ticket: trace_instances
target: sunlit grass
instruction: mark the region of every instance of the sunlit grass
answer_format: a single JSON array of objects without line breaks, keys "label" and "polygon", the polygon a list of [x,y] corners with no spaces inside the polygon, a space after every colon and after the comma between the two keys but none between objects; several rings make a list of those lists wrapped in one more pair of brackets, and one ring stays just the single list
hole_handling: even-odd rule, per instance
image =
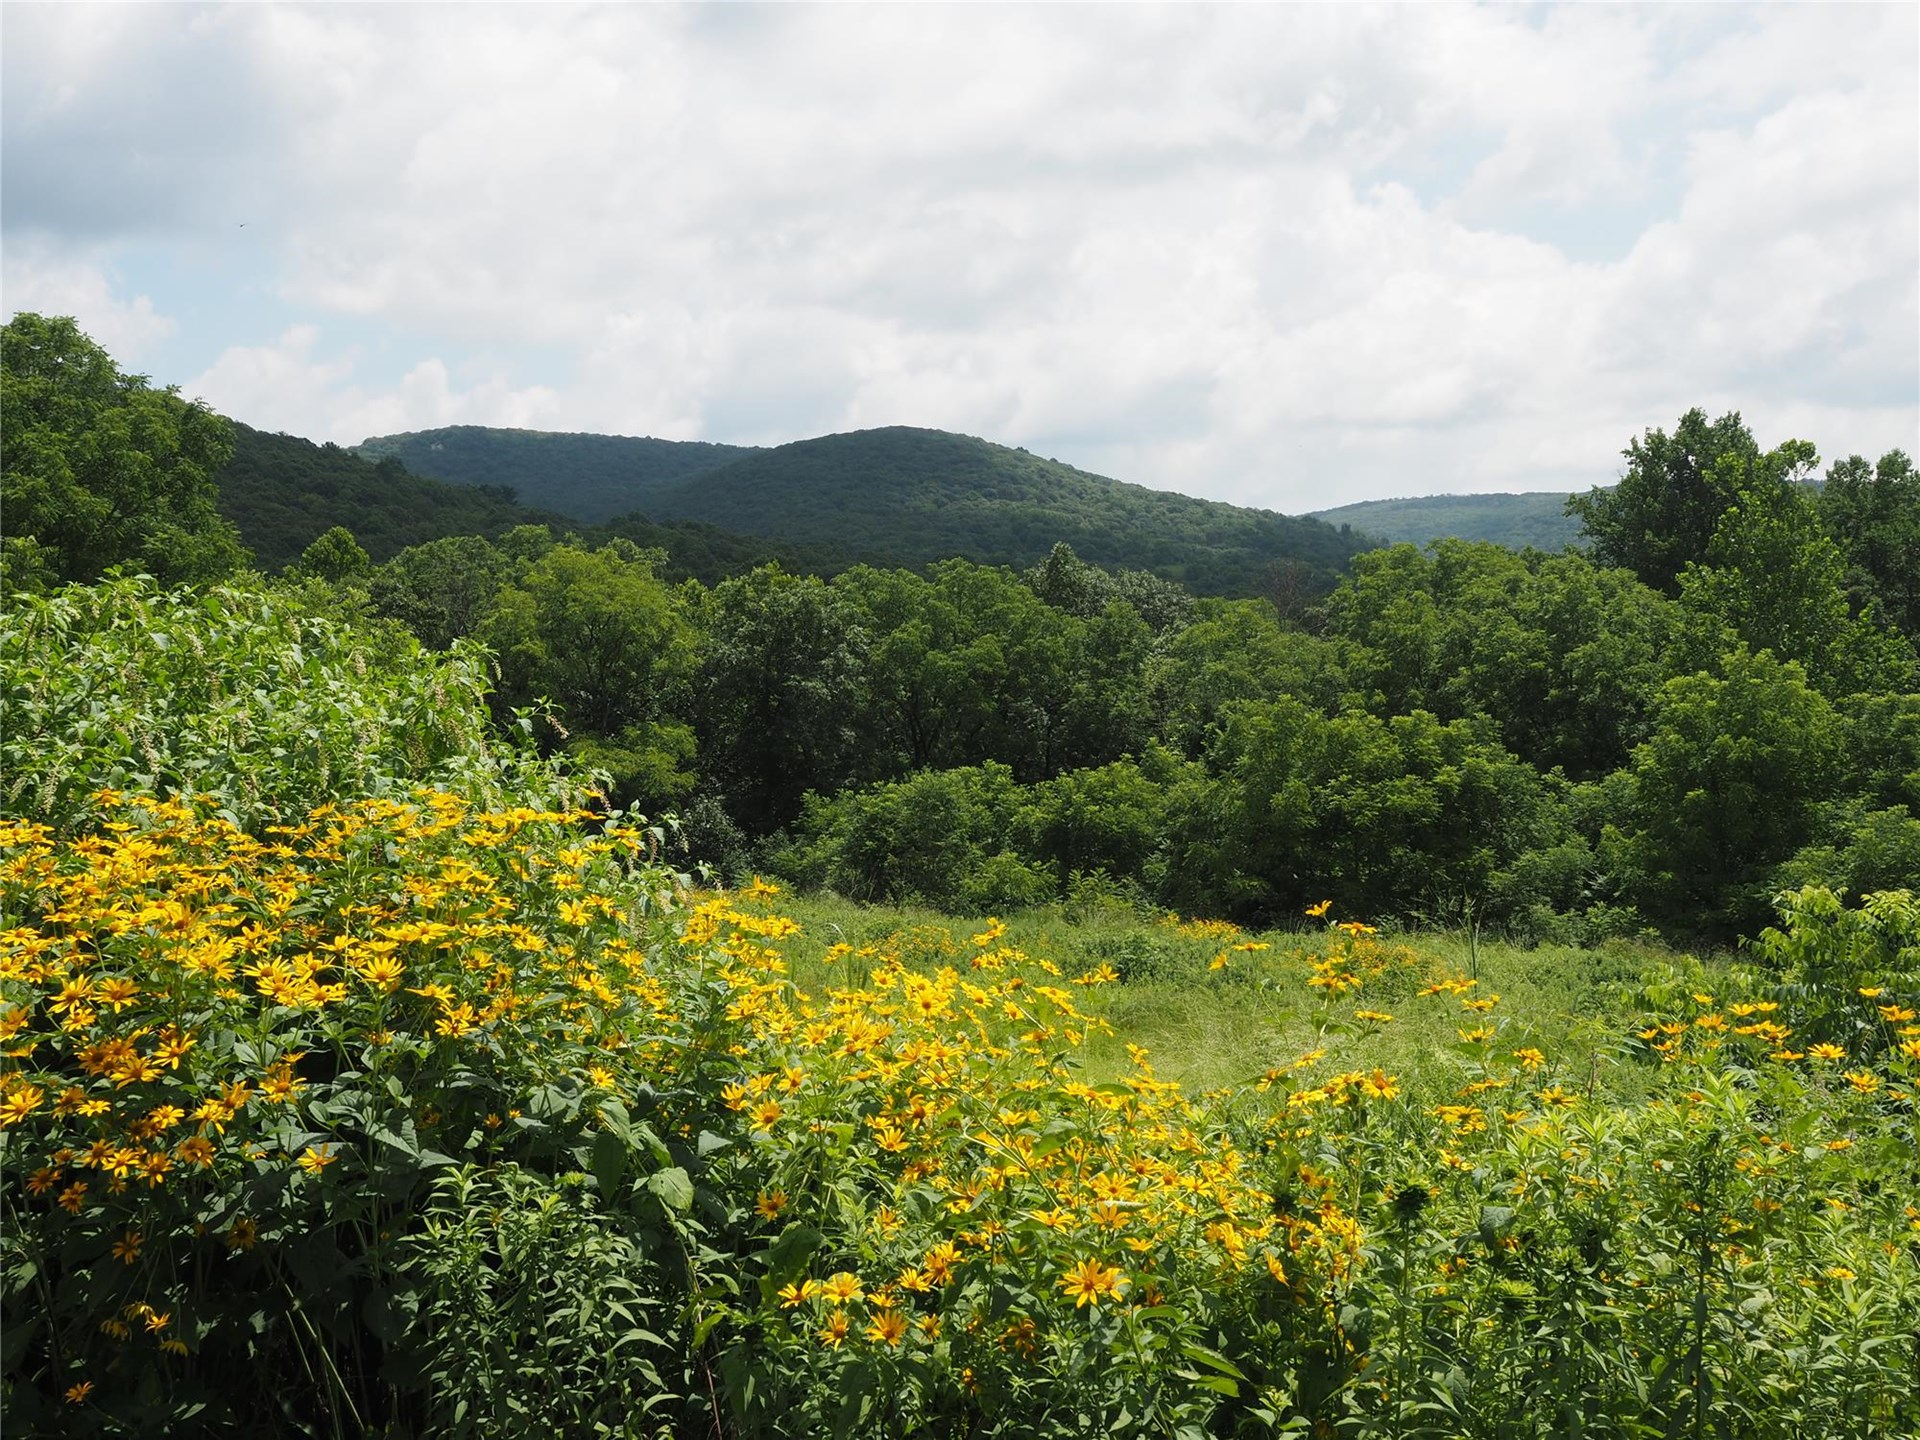
[{"label": "sunlit grass", "polygon": [[[1112,1025],[1112,1034],[1091,1034],[1075,1057],[1093,1084],[1115,1079],[1129,1068],[1129,1045],[1150,1051],[1158,1074],[1195,1093],[1248,1084],[1307,1050],[1323,1046],[1339,1064],[1404,1072],[1422,1089],[1449,1093],[1466,1064],[1456,1053],[1461,1029],[1494,1022],[1502,1044],[1551,1054],[1559,1082],[1626,1100],[1644,1095],[1651,1077],[1645,1065],[1626,1060],[1620,1041],[1633,1011],[1624,996],[1650,963],[1677,961],[1679,954],[1648,943],[1613,942],[1599,949],[1558,946],[1525,947],[1449,931],[1424,931],[1393,937],[1444,973],[1478,980],[1474,994],[1502,997],[1483,1020],[1437,998],[1354,990],[1342,1004],[1326,1005],[1306,985],[1312,956],[1327,947],[1326,921],[1314,919],[1294,928],[1244,933],[1241,939],[1271,947],[1263,951],[1231,953],[1224,969],[1210,968],[1223,945],[1182,933],[1174,917],[1146,915],[1117,905],[1072,915],[1055,905],[1005,915],[1005,942],[1073,969],[1117,962],[1123,982],[1094,991],[1089,1008]],[[931,967],[964,959],[970,937],[984,922],[923,907],[861,904],[829,894],[788,894],[780,902],[803,930],[786,948],[796,983],[804,987],[857,982],[863,970],[860,949],[903,948],[909,962]],[[1393,1014],[1391,1022],[1357,1021],[1355,1011]],[[854,948],[828,962],[828,951],[839,944]],[[1128,959],[1147,974],[1127,975]],[[1709,973],[1726,962],[1709,959]]]},{"label": "sunlit grass", "polygon": [[[8,1414],[120,1416],[131,1433],[165,1433],[218,1385],[258,1416],[266,1380],[312,1413],[423,1414],[417,1433],[539,1434],[512,1417],[568,1415],[553,1434],[613,1433],[624,1397],[641,1396],[653,1435],[1166,1435],[1534,1436],[1601,1414],[1583,1434],[1729,1433],[1795,1440],[1818,1415],[1835,1436],[1911,1432],[1920,1415],[1908,1336],[1920,1289],[1912,1264],[1911,1114],[1920,1059],[1919,914],[1905,891],[1867,897],[1856,910],[1816,887],[1782,900],[1784,930],[1759,937],[1756,967],[1618,948],[1588,952],[1381,933],[1321,908],[1281,933],[1110,907],[973,919],[780,894],[773,885],[688,894],[644,860],[650,840],[578,812],[480,811],[453,794],[327,806],[260,839],[192,806],[101,794],[118,821],[71,842],[31,823],[0,827],[0,1124],[7,1161],[9,1307],[30,1283],[47,1320]],[[1399,1423],[1462,1395],[1458,1430]]]}]

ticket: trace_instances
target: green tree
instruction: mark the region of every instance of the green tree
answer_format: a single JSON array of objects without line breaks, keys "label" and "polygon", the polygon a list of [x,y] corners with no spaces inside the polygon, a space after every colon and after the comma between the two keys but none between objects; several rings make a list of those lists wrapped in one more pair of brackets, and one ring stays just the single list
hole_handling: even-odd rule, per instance
[{"label": "green tree", "polygon": [[[1542,770],[1557,766],[1576,779],[1598,778],[1620,767],[1647,732],[1654,693],[1678,669],[1691,668],[1704,658],[1703,632],[1681,608],[1622,569],[1601,568],[1580,554],[1528,556],[1526,580],[1518,586],[1502,624],[1485,608],[1461,604],[1453,623],[1457,663],[1444,687],[1463,708],[1473,703],[1498,721],[1505,744]],[[1717,648],[1723,637],[1707,628],[1704,639]]]},{"label": "green tree", "polygon": [[835,578],[834,586],[855,608],[872,639],[865,688],[859,699],[860,719],[872,745],[867,773],[875,778],[896,776],[908,770],[956,764],[961,734],[983,725],[981,693],[964,655],[961,616],[935,592],[927,580],[906,570],[881,570],[861,565]]},{"label": "green tree", "polygon": [[1085,614],[1094,608],[1101,571],[1079,559],[1070,545],[1063,541],[1056,543],[1046,560],[1026,574],[1026,579],[1037,595],[1048,604],[1073,613]]},{"label": "green tree", "polygon": [[1445,720],[1484,714],[1497,723],[1506,746],[1542,770],[1558,766],[1576,778],[1592,778],[1617,768],[1644,734],[1653,692],[1677,669],[1689,671],[1722,647],[1700,648],[1699,636],[1716,637],[1716,627],[1690,626],[1685,611],[1623,570],[1600,568],[1582,554],[1520,554],[1487,542],[1446,539],[1421,551],[1405,544],[1363,555],[1325,606],[1325,634],[1341,644],[1346,674],[1374,711],[1388,715],[1426,708]]},{"label": "green tree", "polygon": [[551,701],[570,735],[570,747],[582,760],[611,774],[622,802],[655,805],[683,796],[692,784],[693,734],[683,719],[694,654],[694,634],[676,594],[655,576],[645,556],[624,541],[591,552],[569,545],[554,546],[502,591],[479,636],[497,653],[503,700],[512,706]]},{"label": "green tree", "polygon": [[1842,790],[1880,808],[1905,805],[1920,815],[1920,692],[1850,696],[1843,704],[1847,722],[1846,771]]},{"label": "green tree", "polygon": [[1502,874],[1520,855],[1557,843],[1564,827],[1548,783],[1497,743],[1485,721],[1443,721],[1424,711],[1384,718],[1356,710],[1328,718],[1294,699],[1239,704],[1230,709],[1209,762],[1213,781],[1176,787],[1170,805],[1165,898],[1174,905],[1203,913],[1225,909],[1256,915],[1287,914],[1327,897],[1349,915],[1405,915],[1500,894],[1519,899]]},{"label": "green tree", "polygon": [[122,374],[109,354],[83,334],[72,319],[22,312],[0,331],[0,424],[4,453],[0,461],[0,503],[6,518],[8,568],[20,580],[92,582],[113,565],[132,566],[168,581],[201,581],[231,573],[247,561],[233,526],[217,512],[214,478],[232,452],[231,425],[204,406],[182,400],[174,387],[156,391],[144,377]]},{"label": "green tree", "polygon": [[1031,799],[1006,766],[991,762],[982,766],[922,771],[902,780],[826,798],[810,795],[801,830],[808,838],[782,857],[782,868],[804,881],[825,885],[858,900],[919,901],[949,909],[967,908],[974,899],[985,900],[995,878],[1001,892],[1039,881],[1023,899],[1032,904],[1050,884],[1020,858],[1031,851]]},{"label": "green tree", "polygon": [[1024,780],[1040,779],[1088,755],[1103,742],[1086,740],[1085,729],[1097,719],[1131,735],[1139,706],[1121,716],[1093,716],[1074,702],[1090,687],[1119,702],[1113,675],[1141,657],[1150,636],[1131,608],[1105,622],[1101,656],[1089,652],[1084,624],[1048,605],[1009,571],[955,559],[933,566],[929,577],[858,567],[838,577],[833,585],[853,603],[872,638],[863,709],[871,718],[869,730],[880,742],[882,774],[1001,761]]},{"label": "green tree", "polygon": [[1034,788],[1032,800],[1036,855],[1052,865],[1059,885],[1064,888],[1074,874],[1101,871],[1116,880],[1148,881],[1164,836],[1167,784],[1180,764],[1169,752],[1155,748],[1141,765],[1128,758],[1095,768],[1070,771]]},{"label": "green tree", "polygon": [[[935,608],[952,619],[948,648],[934,658],[935,667],[960,691],[948,700],[960,722],[950,733],[955,748],[948,763],[979,764],[993,758],[1009,765],[1021,781],[1046,778],[1077,757],[1069,735],[1074,718],[1069,712],[1081,688],[1084,649],[1076,644],[1078,621],[1047,605],[1008,570],[952,559],[933,566],[930,577]],[[1144,645],[1145,631],[1135,618],[1136,638]]]},{"label": "green tree", "polygon": [[1849,612],[1842,552],[1822,526],[1816,504],[1798,479],[1814,464],[1813,450],[1802,442],[1793,442],[1761,457],[1724,456],[1712,467],[1717,485],[1734,490],[1734,502],[1723,512],[1705,557],[1683,569],[1679,582],[1684,604],[1721,622],[1751,648],[1800,661],[1819,687],[1831,695],[1879,689],[1906,679],[1913,657],[1904,644]]},{"label": "green tree", "polygon": [[1920,820],[1904,804],[1870,811],[1855,801],[1831,805],[1820,826],[1822,840],[1800,850],[1773,873],[1769,889],[1798,890],[1811,884],[1854,893],[1913,888],[1920,873]]},{"label": "green tree", "polygon": [[1190,758],[1202,754],[1219,725],[1224,709],[1235,702],[1293,696],[1322,711],[1336,708],[1348,684],[1336,645],[1282,625],[1272,605],[1264,600],[1230,601],[1208,599],[1198,602],[1193,623],[1165,638],[1150,654],[1142,675],[1160,737]]},{"label": "green tree", "polygon": [[336,584],[351,580],[364,579],[372,571],[372,560],[348,528],[336,525],[327,530],[309,545],[293,568],[297,575],[316,578]]},{"label": "green tree", "polygon": [[1381,714],[1402,713],[1415,708],[1431,708],[1441,674],[1440,661],[1445,625],[1436,564],[1420,547],[1403,543],[1356,556],[1351,574],[1324,603],[1325,635],[1348,642],[1345,658],[1350,677],[1369,707]]},{"label": "green tree", "polygon": [[1645,583],[1677,596],[1679,576],[1688,563],[1704,559],[1722,513],[1734,502],[1733,476],[1739,472],[1715,471],[1715,462],[1727,454],[1749,461],[1758,455],[1758,446],[1736,412],[1711,422],[1698,407],[1683,415],[1672,435],[1652,428],[1623,452],[1629,464],[1617,485],[1569,498],[1568,513],[1580,519],[1596,564],[1629,568]]},{"label": "green tree", "polygon": [[1845,727],[1832,705],[1809,683],[1803,666],[1741,647],[1723,657],[1716,673],[1703,672],[1669,680],[1657,697],[1654,733],[1633,754],[1633,849],[1646,911],[1679,929],[1728,938],[1767,920],[1766,873],[1812,839],[1818,803],[1830,795],[1840,770]]},{"label": "green tree", "polygon": [[696,694],[696,719],[704,772],[724,797],[728,811],[749,833],[763,834],[795,819],[808,790],[835,791],[862,773],[858,698],[864,689],[868,636],[855,607],[843,594],[816,577],[795,577],[770,564],[716,586],[702,606]]},{"label": "green tree", "polygon": [[1039,774],[1045,778],[1072,769],[1095,766],[1135,752],[1148,743],[1152,728],[1152,709],[1143,674],[1154,647],[1153,631],[1129,601],[1115,597],[1097,614],[1085,620],[1071,619],[1058,634],[1065,662],[1056,679],[1056,695],[1037,694],[1037,728],[1040,739]]},{"label": "green tree", "polygon": [[1115,600],[1127,603],[1158,636],[1187,625],[1194,615],[1194,599],[1181,587],[1150,572],[1139,570],[1107,571],[1081,560],[1065,541],[1056,543],[1046,560],[1022,576],[1037,595],[1049,605],[1082,619],[1095,619]]},{"label": "green tree", "polygon": [[401,622],[426,645],[440,650],[476,632],[512,573],[512,564],[500,548],[478,536],[449,536],[405,549],[373,573],[368,590],[376,611]]},{"label": "green tree", "polygon": [[1857,611],[1871,610],[1910,638],[1920,639],[1920,475],[1905,452],[1891,450],[1873,466],[1856,454],[1830,468],[1819,501],[1820,516],[1845,556],[1847,589]]}]

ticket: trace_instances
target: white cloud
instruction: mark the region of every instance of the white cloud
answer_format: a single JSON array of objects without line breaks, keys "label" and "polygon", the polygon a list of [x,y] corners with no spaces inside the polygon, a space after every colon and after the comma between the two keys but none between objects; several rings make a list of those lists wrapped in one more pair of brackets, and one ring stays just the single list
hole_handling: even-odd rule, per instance
[{"label": "white cloud", "polygon": [[174,320],[156,311],[152,297],[143,294],[124,299],[107,266],[99,260],[55,253],[43,244],[9,242],[0,265],[0,298],[9,316],[23,311],[74,317],[81,329],[126,366],[137,366],[153,344],[174,331]]},{"label": "white cloud", "polygon": [[[319,329],[239,336],[202,377],[242,419],[338,438],[445,422],[515,424],[763,442],[879,423],[961,428],[1137,481],[1294,509],[1395,492],[1582,485],[1612,476],[1625,439],[1696,404],[1741,409],[1764,441],[1801,430],[1832,451],[1914,445],[1920,422],[1920,154],[1914,12],[1908,7],[1172,7],[241,8],[9,20],[6,126],[9,252],[26,232],[151,244],[227,225],[243,202],[276,257],[279,305]],[[370,323],[406,355],[381,384],[352,341]]]},{"label": "white cloud", "polygon": [[226,348],[210,368],[182,386],[185,394],[261,430],[294,430],[289,421],[307,411],[314,396],[331,392],[348,378],[352,367],[348,361],[318,361],[313,354],[319,335],[318,327],[310,324],[292,327],[270,344]]},{"label": "white cloud", "polygon": [[518,428],[547,428],[560,414],[557,395],[541,386],[515,388],[499,374],[484,375],[463,387],[438,358],[418,362],[393,388],[370,393],[354,386],[334,400],[334,438],[348,444],[372,435],[464,424],[484,424]]},{"label": "white cloud", "polygon": [[316,325],[293,325],[269,345],[228,347],[210,368],[182,387],[189,396],[206,401],[212,408],[259,428],[350,444],[372,435],[466,423],[540,429],[558,414],[557,396],[543,387],[514,388],[497,374],[482,375],[462,387],[438,357],[415,364],[395,385],[372,390],[354,380],[356,361],[351,354],[322,359],[317,353],[323,336]]}]

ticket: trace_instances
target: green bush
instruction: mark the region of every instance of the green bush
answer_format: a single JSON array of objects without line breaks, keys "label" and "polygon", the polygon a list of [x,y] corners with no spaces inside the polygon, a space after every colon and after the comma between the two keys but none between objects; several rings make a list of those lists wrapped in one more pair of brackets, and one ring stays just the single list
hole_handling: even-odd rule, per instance
[{"label": "green bush", "polygon": [[842,794],[830,800],[811,795],[799,829],[804,838],[779,859],[782,874],[824,885],[859,901],[917,899],[949,910],[975,909],[969,883],[984,897],[1000,887],[993,877],[997,866],[1022,894],[1038,894],[1024,865],[1017,876],[994,858],[1011,849],[1017,865],[1022,834],[1029,828],[1028,797],[1008,767],[991,762],[979,767],[921,772],[899,782]]},{"label": "green bush", "polygon": [[485,1169],[470,1165],[440,1172],[422,1209],[419,1228],[402,1245],[398,1268],[409,1286],[410,1316],[395,1368],[418,1375],[427,1429],[439,1436],[538,1440],[665,1435],[676,1397],[663,1370],[678,1380],[676,1357],[687,1344],[676,1309],[665,1302],[658,1255],[649,1254],[641,1235],[599,1203],[591,1176],[579,1172],[554,1177],[506,1163]]},{"label": "green bush", "polygon": [[328,801],[408,793],[419,784],[446,788],[482,804],[561,802],[579,793],[582,784],[499,733],[488,714],[485,654],[472,647],[434,655],[395,627],[362,628],[312,616],[302,602],[280,591],[224,585],[201,591],[171,590],[139,578],[13,600],[0,615],[0,767],[4,813],[69,829],[95,815],[101,789],[210,797],[216,809],[246,828],[302,815]]}]

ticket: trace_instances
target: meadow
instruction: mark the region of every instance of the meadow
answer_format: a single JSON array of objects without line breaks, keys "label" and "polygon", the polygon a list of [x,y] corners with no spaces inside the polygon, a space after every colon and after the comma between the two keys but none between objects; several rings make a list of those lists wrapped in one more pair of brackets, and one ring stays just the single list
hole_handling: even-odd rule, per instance
[{"label": "meadow", "polygon": [[206,804],[101,791],[86,834],[16,820],[0,836],[5,931],[9,1421],[29,1433],[980,1435],[1901,1435],[1920,1425],[1913,1120],[1920,907],[1901,891],[1849,908],[1815,887],[1793,897],[1749,964],[1467,947],[1315,914],[1293,934],[1251,935],[1223,923],[1105,912],[968,921],[781,896],[772,885],[702,892],[657,863],[658,836],[589,811],[487,808],[434,791],[331,805],[253,836]]},{"label": "meadow", "polygon": [[[1920,1435],[1920,900],[1920,699],[1902,549],[1920,493],[1906,456],[1836,465],[1817,505],[1801,491],[1802,449],[1761,453],[1733,416],[1648,435],[1621,487],[1587,506],[1598,559],[1447,544],[1372,552],[1309,615],[1265,601],[1197,602],[1157,575],[1098,571],[1063,547],[1024,574],[970,563],[667,586],[631,543],[591,549],[540,530],[435,539],[374,569],[346,529],[323,534],[278,581],[251,574],[207,481],[229,449],[219,418],[125,376],[69,322],[22,316],[7,327],[0,689],[0,1400],[9,1436],[522,1437],[1176,1437],[1789,1440]],[[1680,500],[1701,509],[1696,556],[1612,554]]]}]

